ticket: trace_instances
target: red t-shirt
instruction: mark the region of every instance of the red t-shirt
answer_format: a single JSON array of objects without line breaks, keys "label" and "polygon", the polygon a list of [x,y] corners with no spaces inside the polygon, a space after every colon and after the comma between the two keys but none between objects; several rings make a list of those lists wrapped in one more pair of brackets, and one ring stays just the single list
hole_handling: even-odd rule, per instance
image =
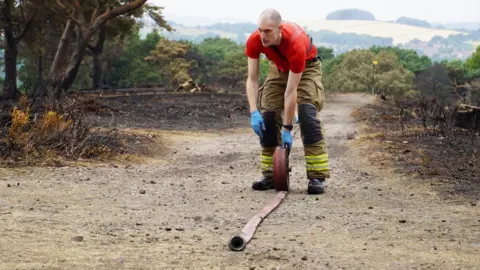
[{"label": "red t-shirt", "polygon": [[317,49],[313,43],[308,55],[306,52],[310,45],[310,38],[303,29],[297,24],[288,22],[284,22],[281,29],[282,37],[281,43],[277,46],[283,57],[279,55],[275,50],[269,47],[264,47],[261,41],[260,33],[258,29],[250,35],[246,43],[246,48],[245,52],[248,57],[258,59],[263,52],[267,58],[275,63],[278,68],[283,72],[285,72],[289,70],[295,73],[299,73],[304,71],[307,59],[312,59],[317,56]]}]

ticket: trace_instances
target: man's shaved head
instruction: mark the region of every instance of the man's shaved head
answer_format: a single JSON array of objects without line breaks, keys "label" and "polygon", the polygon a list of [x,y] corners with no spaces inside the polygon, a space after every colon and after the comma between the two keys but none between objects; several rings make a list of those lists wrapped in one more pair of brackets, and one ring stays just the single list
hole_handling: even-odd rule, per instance
[{"label": "man's shaved head", "polygon": [[266,9],[265,12],[264,10],[260,16],[259,21],[260,22],[264,20],[267,20],[271,22],[277,24],[275,25],[280,25],[282,21],[282,18],[280,14],[277,10],[273,9]]},{"label": "man's shaved head", "polygon": [[260,32],[263,45],[265,46],[278,45],[281,41],[281,28],[282,18],[280,14],[277,10],[271,9],[267,9],[262,12],[259,18],[258,23],[258,28]]}]

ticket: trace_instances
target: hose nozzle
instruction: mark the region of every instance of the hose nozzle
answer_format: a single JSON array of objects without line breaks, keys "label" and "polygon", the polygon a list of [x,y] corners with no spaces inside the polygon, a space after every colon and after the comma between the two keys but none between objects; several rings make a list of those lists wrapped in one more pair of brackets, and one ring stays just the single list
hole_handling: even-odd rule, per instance
[{"label": "hose nozzle", "polygon": [[244,238],[238,235],[237,235],[233,237],[232,237],[229,242],[229,246],[232,251],[241,251],[245,248],[246,244],[246,242]]}]

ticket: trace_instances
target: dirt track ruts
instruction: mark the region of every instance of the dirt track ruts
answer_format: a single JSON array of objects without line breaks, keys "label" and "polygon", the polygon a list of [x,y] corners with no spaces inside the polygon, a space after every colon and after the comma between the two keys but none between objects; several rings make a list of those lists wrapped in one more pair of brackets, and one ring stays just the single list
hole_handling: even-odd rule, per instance
[{"label": "dirt track ruts", "polygon": [[[348,139],[358,128],[349,115],[352,110],[372,100],[368,95],[338,95],[329,99],[322,116],[326,126],[332,176],[323,195],[311,196],[306,194],[306,183],[301,143],[298,134],[294,141],[291,158],[291,191],[281,205],[259,227],[252,241],[243,252],[231,252],[227,245],[229,238],[238,233],[249,219],[263,207],[267,200],[274,196],[274,191],[260,192],[250,190],[251,183],[260,177],[258,162],[259,147],[257,138],[248,127],[227,130],[203,131],[149,131],[160,135],[165,151],[161,157],[136,164],[113,163],[57,168],[0,169],[0,269],[480,269],[480,219],[479,204],[446,201],[433,191],[429,185],[392,172],[394,168],[378,168],[368,164],[360,145],[353,147]],[[81,235],[84,241],[76,242],[71,239]]]}]

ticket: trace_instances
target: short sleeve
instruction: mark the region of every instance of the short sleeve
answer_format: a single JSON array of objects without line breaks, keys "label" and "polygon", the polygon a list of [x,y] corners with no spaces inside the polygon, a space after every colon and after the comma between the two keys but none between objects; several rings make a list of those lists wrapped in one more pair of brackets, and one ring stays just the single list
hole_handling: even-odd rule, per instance
[{"label": "short sleeve", "polygon": [[260,41],[259,36],[255,31],[248,39],[246,43],[245,54],[249,57],[254,59],[258,59],[260,57],[261,49],[261,45]]},{"label": "short sleeve", "polygon": [[304,46],[300,45],[295,46],[293,50],[291,52],[288,57],[289,64],[290,66],[290,71],[297,73],[303,72],[306,66],[306,52]]}]

